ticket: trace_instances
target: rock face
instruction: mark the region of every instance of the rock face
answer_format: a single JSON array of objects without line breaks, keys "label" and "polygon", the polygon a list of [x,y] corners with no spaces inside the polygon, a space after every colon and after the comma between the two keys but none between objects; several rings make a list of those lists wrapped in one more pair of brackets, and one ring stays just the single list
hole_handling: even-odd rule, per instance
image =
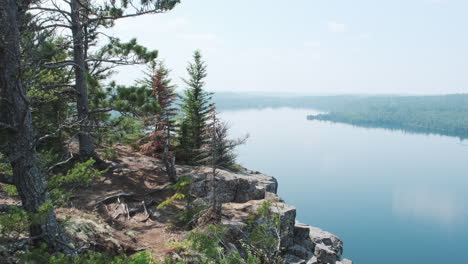
[{"label": "rock face", "polygon": [[[246,234],[248,217],[255,214],[265,200],[273,201],[271,211],[278,215],[281,223],[280,238],[280,246],[282,250],[282,257],[286,264],[353,264],[347,259],[341,260],[343,249],[343,242],[335,235],[317,228],[296,221],[296,208],[285,203],[280,197],[276,195],[278,186],[277,179],[257,172],[247,171],[237,173],[219,170],[216,179],[217,190],[215,195],[218,200],[223,203],[223,213],[222,224],[229,227],[228,236],[231,248],[236,248],[242,254],[242,247],[239,242]],[[211,199],[208,179],[211,172],[211,168],[202,168],[197,170],[191,170],[188,174],[192,177],[191,192],[195,197],[202,199]]]},{"label": "rock face", "polygon": [[[260,200],[265,198],[267,192],[276,193],[278,185],[276,179],[270,176],[258,173],[245,171],[240,173],[233,173],[222,170],[218,170],[217,177],[217,200],[223,203],[229,202],[242,203],[252,200]],[[194,170],[190,172],[192,180],[191,189],[193,195],[199,198],[208,198],[210,194],[209,183],[207,179],[212,172],[210,168],[201,168],[203,169]]]},{"label": "rock face", "polygon": [[318,228],[307,225],[296,221],[294,229],[294,242],[299,245],[305,248],[306,250],[314,255],[317,263],[336,263],[339,259],[340,261],[343,250],[343,244],[341,240],[336,236],[328,232],[322,230]]}]

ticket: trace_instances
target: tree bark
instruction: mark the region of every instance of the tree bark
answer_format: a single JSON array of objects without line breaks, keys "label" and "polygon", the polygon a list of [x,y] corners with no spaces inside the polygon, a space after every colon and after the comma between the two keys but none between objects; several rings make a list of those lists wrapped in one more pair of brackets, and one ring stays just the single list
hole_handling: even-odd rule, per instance
[{"label": "tree bark", "polygon": [[[5,150],[13,170],[13,181],[17,188],[22,201],[22,206],[31,216],[39,213],[48,199],[45,184],[45,175],[39,170],[36,154],[30,104],[26,96],[27,89],[22,80],[20,52],[20,28],[24,23],[24,15],[31,1],[24,0],[20,1],[14,0],[0,0],[0,118],[0,122],[6,123],[11,127],[1,136],[5,135],[7,144]],[[68,245],[68,240],[58,223],[53,208],[47,208],[39,221],[31,221],[30,230],[31,237],[37,237],[54,249],[68,253],[73,252]]]},{"label": "tree bark", "polygon": [[73,39],[73,55],[75,64],[74,68],[75,72],[75,88],[77,92],[77,98],[76,98],[78,118],[81,122],[79,134],[79,144],[80,156],[84,159],[88,159],[92,157],[97,157],[94,144],[94,139],[91,134],[91,129],[89,115],[89,103],[87,85],[87,79],[84,42],[85,40],[83,26],[81,22],[80,13],[81,6],[79,0],[70,0],[71,14],[71,21],[72,23],[71,28]]}]

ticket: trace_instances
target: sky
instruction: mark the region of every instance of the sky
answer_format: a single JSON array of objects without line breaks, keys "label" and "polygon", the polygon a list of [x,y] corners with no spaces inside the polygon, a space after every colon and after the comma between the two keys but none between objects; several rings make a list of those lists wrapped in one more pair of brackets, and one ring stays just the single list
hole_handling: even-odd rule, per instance
[{"label": "sky", "polygon": [[[468,0],[302,0],[290,1],[268,0],[181,0],[180,4],[165,14],[149,15],[119,21],[111,33],[123,40],[135,38],[142,44],[159,51],[159,56],[172,71],[172,78],[180,89],[186,88],[180,78],[187,77],[185,69],[195,49],[200,49],[208,66],[207,89],[216,92],[256,92],[310,94],[430,94],[468,93]],[[125,67],[114,77],[118,82],[129,85],[142,76],[142,69],[137,67]]]}]

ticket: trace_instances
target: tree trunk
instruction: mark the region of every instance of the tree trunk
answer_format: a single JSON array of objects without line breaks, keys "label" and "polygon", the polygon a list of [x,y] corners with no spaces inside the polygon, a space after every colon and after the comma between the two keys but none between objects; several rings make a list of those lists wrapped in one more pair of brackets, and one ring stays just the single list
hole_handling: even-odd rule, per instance
[{"label": "tree trunk", "polygon": [[23,207],[31,216],[43,212],[43,216],[35,221],[31,221],[30,230],[31,237],[37,237],[36,241],[44,241],[54,249],[68,253],[72,252],[66,236],[59,225],[52,207],[48,208],[44,206],[48,198],[45,186],[45,175],[38,169],[30,104],[26,96],[27,89],[22,81],[20,53],[20,26],[24,24],[24,15],[31,1],[0,0],[0,118],[0,122],[7,124],[9,128],[3,128],[8,131],[1,135],[6,135],[5,153],[10,161],[13,171],[13,179],[21,198]]},{"label": "tree trunk", "polygon": [[169,154],[170,145],[170,130],[169,121],[167,121],[166,128],[166,132],[164,144],[164,149],[162,159],[165,166],[166,171],[169,181],[169,182],[173,184],[177,182],[177,174],[175,164],[175,156]]},{"label": "tree trunk", "polygon": [[77,92],[77,98],[76,98],[78,118],[82,122],[80,126],[79,137],[79,144],[80,156],[84,159],[88,159],[97,156],[95,152],[94,140],[91,134],[91,129],[89,115],[89,103],[87,85],[87,78],[85,57],[84,40],[85,42],[83,27],[81,22],[80,13],[81,6],[78,0],[70,0],[71,14],[73,43],[73,54],[75,66],[74,65],[75,75],[75,88]]}]

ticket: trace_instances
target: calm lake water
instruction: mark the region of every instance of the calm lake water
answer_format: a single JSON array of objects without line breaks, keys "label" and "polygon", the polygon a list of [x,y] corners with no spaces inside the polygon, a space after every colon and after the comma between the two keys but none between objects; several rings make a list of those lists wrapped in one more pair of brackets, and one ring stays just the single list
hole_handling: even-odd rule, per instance
[{"label": "calm lake water", "polygon": [[314,114],[312,109],[278,109],[224,111],[221,117],[230,123],[233,137],[249,133],[250,137],[247,144],[238,149],[240,163],[250,169],[261,171],[277,178],[279,182],[279,194],[289,203],[297,207],[298,220],[334,233],[344,240],[344,256],[359,264],[415,264],[468,263],[468,205],[468,142],[462,142],[458,139],[444,136],[411,134],[405,132],[362,128],[349,125],[306,120],[307,114]]}]

